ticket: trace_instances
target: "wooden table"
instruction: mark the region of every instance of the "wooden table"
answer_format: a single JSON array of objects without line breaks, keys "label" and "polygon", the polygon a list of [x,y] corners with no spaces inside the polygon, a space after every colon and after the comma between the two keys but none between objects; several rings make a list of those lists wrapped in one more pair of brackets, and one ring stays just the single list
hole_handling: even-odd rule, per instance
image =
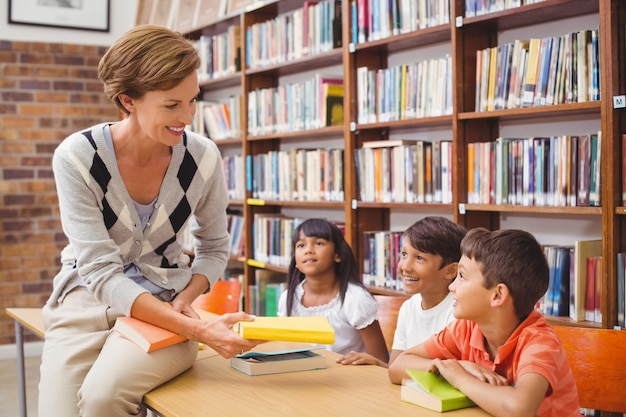
[{"label": "wooden table", "polygon": [[[231,368],[228,360],[218,355],[205,353],[206,357],[196,361],[190,370],[145,395],[144,403],[159,416],[170,417],[204,417],[208,415],[233,416],[264,415],[310,417],[350,415],[383,417],[388,416],[442,416],[442,414],[400,401],[400,386],[389,383],[386,369],[376,366],[346,366],[335,363],[336,354],[325,350],[319,350],[327,359],[328,369],[258,376],[249,376]],[[445,417],[483,417],[488,415],[478,407],[445,412]],[[280,342],[269,342],[258,346],[254,350],[279,350],[309,345]]]},{"label": "wooden table", "polygon": [[[324,350],[319,350],[327,359],[328,369],[251,377],[231,368],[228,360],[221,357],[213,350],[207,347],[199,352],[198,358],[191,369],[145,395],[143,403],[160,417],[204,417],[208,415],[243,416],[254,414],[280,416],[317,417],[355,415],[367,417],[403,416],[446,417],[484,417],[489,415],[477,407],[447,412],[442,414],[400,401],[400,386],[389,383],[386,369],[376,366],[347,366],[336,364],[337,354]],[[16,340],[19,372],[18,379],[20,398],[20,417],[26,417],[26,410],[23,340],[23,329],[27,328],[39,336],[44,337],[40,308],[7,308],[7,314],[15,320]],[[254,350],[281,350],[311,345],[282,342],[269,342],[258,346]],[[211,314],[200,312],[202,318],[209,319]]]}]

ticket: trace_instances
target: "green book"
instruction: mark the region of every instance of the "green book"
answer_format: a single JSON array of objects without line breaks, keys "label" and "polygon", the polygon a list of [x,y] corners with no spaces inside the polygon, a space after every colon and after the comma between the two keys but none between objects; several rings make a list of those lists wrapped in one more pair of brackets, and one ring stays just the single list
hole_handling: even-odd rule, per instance
[{"label": "green book", "polygon": [[442,412],[464,408],[471,407],[475,405],[467,396],[453,386],[443,378],[431,372],[412,370],[406,370],[406,373],[411,377],[404,380],[401,389],[401,400],[413,404],[435,411]]}]

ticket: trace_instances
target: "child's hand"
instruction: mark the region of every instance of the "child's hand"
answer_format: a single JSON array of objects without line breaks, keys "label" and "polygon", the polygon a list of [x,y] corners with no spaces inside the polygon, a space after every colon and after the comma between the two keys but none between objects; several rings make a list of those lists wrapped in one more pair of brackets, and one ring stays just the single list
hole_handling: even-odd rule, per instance
[{"label": "child's hand", "polygon": [[386,367],[386,364],[382,363],[376,358],[368,353],[351,351],[351,352],[337,359],[336,362],[343,365],[377,365],[381,366]]},{"label": "child's hand", "polygon": [[455,387],[458,387],[456,381],[464,376],[468,374],[477,379],[492,385],[503,386],[509,385],[508,379],[488,369],[469,361],[445,360],[435,359],[433,361],[433,365],[442,376]]}]

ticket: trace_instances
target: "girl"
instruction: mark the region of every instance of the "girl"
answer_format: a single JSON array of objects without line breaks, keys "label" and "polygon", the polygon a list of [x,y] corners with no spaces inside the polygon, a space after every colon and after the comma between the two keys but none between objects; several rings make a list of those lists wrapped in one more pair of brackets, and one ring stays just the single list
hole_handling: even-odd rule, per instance
[{"label": "girl", "polygon": [[323,219],[309,219],[300,224],[296,229],[293,236],[293,254],[288,273],[288,289],[280,296],[278,316],[326,316],[335,331],[335,343],[327,348],[342,355],[353,351],[365,351],[384,362],[388,361],[388,351],[377,318],[378,304],[359,279],[357,264],[353,253],[339,228],[333,223]]}]

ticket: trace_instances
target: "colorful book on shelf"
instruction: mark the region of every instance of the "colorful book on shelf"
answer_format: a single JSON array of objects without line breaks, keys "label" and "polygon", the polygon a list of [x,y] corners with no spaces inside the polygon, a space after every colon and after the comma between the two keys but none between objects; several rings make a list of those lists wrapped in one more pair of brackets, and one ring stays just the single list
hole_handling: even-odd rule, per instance
[{"label": "colorful book on shelf", "polygon": [[601,289],[601,270],[602,256],[589,256],[587,259],[587,282],[585,308],[585,314],[586,312],[585,321],[596,322],[597,318],[596,313],[600,311],[601,292],[597,292]]},{"label": "colorful book on shelf", "polygon": [[574,243],[574,261],[573,278],[573,282],[570,291],[570,318],[575,321],[585,321],[585,305],[588,277],[587,263],[589,257],[600,256],[602,253],[602,239],[595,240],[579,240]]},{"label": "colorful book on shelf", "polygon": [[414,370],[409,369],[405,372],[411,377],[403,380],[401,388],[401,400],[416,405],[435,411],[442,412],[471,407],[475,405],[467,396],[441,377],[431,372]]},{"label": "colorful book on shelf", "polygon": [[617,284],[616,286],[617,290],[617,325],[622,328],[626,328],[626,253],[622,252],[616,254],[617,262],[616,268]]},{"label": "colorful book on shelf", "polygon": [[535,38],[531,38],[529,43],[527,67],[523,85],[521,100],[522,107],[532,106],[534,103],[534,98],[539,69],[538,69],[541,46],[541,39]]},{"label": "colorful book on shelf", "polygon": [[419,140],[417,139],[392,139],[388,140],[378,140],[363,142],[362,148],[383,148],[401,146],[411,146],[416,145]]},{"label": "colorful book on shelf", "polygon": [[237,323],[232,329],[246,339],[265,340],[272,340],[329,344],[333,344],[335,339],[335,334],[334,330],[326,318],[322,316],[299,317],[295,316],[281,317],[277,317],[257,316],[254,321],[242,321]]},{"label": "colorful book on shelf", "polygon": [[117,318],[113,330],[119,333],[126,338],[132,341],[146,352],[150,352],[177,344],[188,340],[187,338],[174,332],[143,321],[133,317],[122,316]]},{"label": "colorful book on shelf", "polygon": [[301,349],[296,349],[266,352],[257,352],[253,351],[238,355],[230,359],[230,363],[231,367],[246,374],[251,376],[293,372],[324,369],[327,368],[326,358],[322,355],[313,351],[314,348],[305,348]]}]

